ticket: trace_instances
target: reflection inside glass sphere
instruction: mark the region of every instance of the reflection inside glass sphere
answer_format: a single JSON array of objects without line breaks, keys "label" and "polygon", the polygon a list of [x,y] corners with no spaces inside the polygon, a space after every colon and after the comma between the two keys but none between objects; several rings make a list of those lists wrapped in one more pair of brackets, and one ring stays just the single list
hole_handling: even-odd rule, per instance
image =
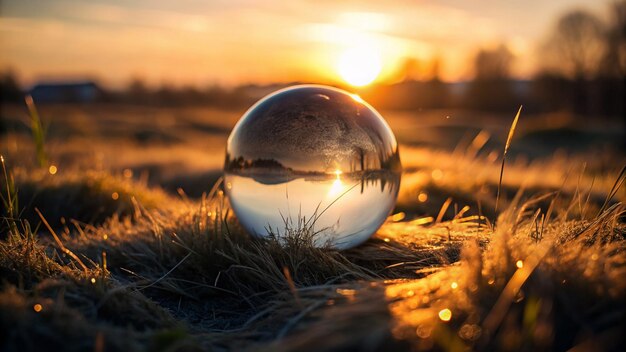
[{"label": "reflection inside glass sphere", "polygon": [[390,128],[379,114],[359,97],[335,88],[308,85],[297,86],[279,91],[264,98],[247,111],[234,128],[228,140],[225,168],[226,191],[234,211],[241,224],[254,236],[276,235],[280,237],[306,231],[316,246],[328,246],[339,249],[351,248],[367,240],[382,224],[395,205],[400,181],[401,166],[397,143]]}]

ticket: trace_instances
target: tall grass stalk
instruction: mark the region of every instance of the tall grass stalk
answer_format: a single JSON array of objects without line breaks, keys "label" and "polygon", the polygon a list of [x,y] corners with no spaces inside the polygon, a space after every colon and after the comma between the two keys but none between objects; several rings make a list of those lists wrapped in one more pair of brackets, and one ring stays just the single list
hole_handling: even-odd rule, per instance
[{"label": "tall grass stalk", "polygon": [[18,234],[17,220],[19,215],[18,212],[18,204],[17,189],[14,182],[13,175],[7,172],[4,156],[0,156],[0,162],[2,165],[3,175],[4,177],[6,194],[2,194],[0,191],[0,197],[2,200],[5,211],[3,215],[9,227],[9,232],[14,235]]},{"label": "tall grass stalk", "polygon": [[511,126],[509,132],[504,149],[502,161],[500,171],[499,181],[497,191],[495,207],[495,213],[497,214],[500,196],[503,175],[506,158],[509,149],[518,121],[520,114],[522,110],[521,104]]},{"label": "tall grass stalk", "polygon": [[45,148],[46,127],[43,125],[36,107],[32,96],[28,95],[25,98],[25,102],[29,111],[31,132],[34,143],[35,143],[36,157],[38,165],[43,168],[47,167],[48,163],[48,157]]}]

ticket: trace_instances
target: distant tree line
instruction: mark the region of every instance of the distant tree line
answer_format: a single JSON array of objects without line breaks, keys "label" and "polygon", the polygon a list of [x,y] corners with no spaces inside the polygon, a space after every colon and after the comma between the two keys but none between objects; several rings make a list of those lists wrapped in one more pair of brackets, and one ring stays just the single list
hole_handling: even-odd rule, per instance
[{"label": "distant tree line", "polygon": [[435,73],[432,79],[427,81],[407,81],[390,86],[374,87],[363,92],[363,97],[378,107],[408,109],[433,108],[456,108],[495,111],[510,111],[523,103],[527,111],[546,111],[565,110],[582,115],[619,117],[625,114],[624,101],[626,81],[626,0],[611,4],[611,18],[606,23],[592,13],[581,10],[575,10],[564,15],[557,21],[552,31],[539,48],[537,55],[539,70],[532,80],[522,81],[511,79],[511,70],[515,57],[505,43],[490,49],[480,49],[474,58],[474,79],[468,83],[445,84],[440,81]]},{"label": "distant tree line", "polygon": [[227,152],[226,159],[226,169],[229,171],[237,171],[247,169],[255,168],[270,169],[292,171],[292,169],[286,167],[278,161],[274,159],[246,159],[242,156],[236,157],[231,157]]},{"label": "distant tree line", "polygon": [[213,106],[224,108],[239,107],[243,105],[249,104],[250,98],[245,91],[245,86],[238,87],[231,89],[225,88],[218,86],[210,86],[206,88],[198,88],[190,86],[186,87],[178,88],[165,84],[158,88],[149,89],[141,79],[135,79],[130,84],[125,92],[119,92],[112,97],[116,101],[135,104],[180,106],[199,105]]},{"label": "distant tree line", "polygon": [[[19,85],[15,74],[11,69],[0,73],[0,102],[23,103],[25,94],[32,94],[37,103],[89,103],[93,102],[156,106],[211,106],[221,108],[238,108],[251,104],[255,98],[249,95],[255,86],[249,85],[232,88],[226,88],[218,86],[210,86],[206,88],[188,87],[176,87],[167,84],[154,88],[148,87],[141,79],[135,79],[124,90],[113,90],[100,86],[91,81],[84,81],[79,84],[72,82],[48,82],[37,85],[30,89],[22,90]],[[80,88],[81,85],[92,85],[96,87],[98,93],[95,99],[83,99]],[[35,96],[42,92],[47,95],[39,99]]]}]

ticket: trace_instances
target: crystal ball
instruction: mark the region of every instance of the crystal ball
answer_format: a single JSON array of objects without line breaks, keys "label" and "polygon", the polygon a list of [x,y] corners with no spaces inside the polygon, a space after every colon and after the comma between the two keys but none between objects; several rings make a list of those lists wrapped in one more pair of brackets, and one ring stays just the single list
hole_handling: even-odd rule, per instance
[{"label": "crystal ball", "polygon": [[251,234],[258,237],[272,236],[284,243],[290,239],[304,239],[319,247],[328,247],[341,250],[354,247],[364,242],[378,230],[395,206],[401,177],[401,165],[397,142],[391,129],[379,113],[357,95],[335,88],[317,85],[299,85],[277,91],[261,99],[241,117],[228,138],[224,174],[225,190],[233,210],[241,225]]}]

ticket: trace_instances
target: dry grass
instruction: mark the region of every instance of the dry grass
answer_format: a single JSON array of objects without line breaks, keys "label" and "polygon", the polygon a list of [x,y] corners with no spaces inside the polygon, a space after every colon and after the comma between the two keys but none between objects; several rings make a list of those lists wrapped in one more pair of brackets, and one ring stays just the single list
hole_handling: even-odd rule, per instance
[{"label": "dry grass", "polygon": [[108,172],[91,170],[84,171],[80,170],[58,171],[53,175],[46,169],[34,169],[14,168],[12,173],[15,182],[19,187],[17,195],[18,203],[21,207],[19,211],[19,217],[28,220],[34,224],[39,222],[39,217],[35,211],[37,207],[49,220],[54,228],[67,227],[74,227],[79,224],[99,225],[106,219],[114,215],[126,216],[133,213],[138,205],[150,209],[165,205],[176,206],[176,201],[168,198],[164,192],[157,189],[150,189],[144,184],[132,180],[121,175],[112,175]]},{"label": "dry grass", "polygon": [[[78,350],[112,351],[177,350],[464,350],[468,348],[482,350],[617,349],[626,342],[623,335],[626,307],[626,245],[624,217],[626,191],[618,181],[624,178],[615,169],[616,159],[606,160],[558,155],[529,163],[511,158],[499,183],[499,155],[478,152],[485,144],[484,137],[473,147],[449,153],[428,148],[401,147],[405,167],[397,211],[366,244],[345,252],[313,247],[307,228],[290,228],[287,241],[250,238],[238,225],[218,184],[198,199],[172,195],[123,170],[146,160],[126,155],[132,163],[109,164],[113,172],[93,161],[94,167],[83,167],[70,158],[53,173],[20,160],[20,167],[8,167],[2,182],[3,207],[0,234],[0,348],[7,351]],[[193,150],[185,156],[194,160],[196,150],[188,145],[164,145],[150,144],[170,152],[141,152],[164,169],[177,169],[178,150]],[[84,143],[78,140],[50,153],[51,160],[61,160]],[[8,152],[12,156],[24,156],[37,150],[17,137],[20,147]],[[202,118],[192,116],[181,121],[189,124]],[[502,212],[494,212],[497,201]]]},{"label": "dry grass", "polygon": [[[13,169],[20,198],[31,199],[27,207],[38,207],[49,221],[76,216],[78,210],[103,208],[101,215],[86,222],[60,223],[53,230],[60,244],[31,216],[16,220],[17,232],[10,234],[6,225],[0,248],[0,268],[3,280],[0,305],[4,350],[83,349],[109,350],[250,349],[287,350],[352,348],[357,349],[413,348],[457,350],[469,347],[483,349],[559,349],[593,343],[609,348],[621,342],[626,291],[626,264],[623,215],[624,206],[613,202],[601,214],[581,219],[578,201],[588,199],[582,190],[573,195],[554,193],[521,201],[522,195],[511,201],[494,228],[486,218],[459,213],[452,220],[439,222],[431,218],[386,223],[371,241],[344,253],[312,246],[306,233],[293,228],[286,243],[250,238],[240,229],[218,187],[198,201],[178,199],[120,176],[92,172],[50,175]],[[118,192],[120,198],[111,203],[112,192]]]}]

